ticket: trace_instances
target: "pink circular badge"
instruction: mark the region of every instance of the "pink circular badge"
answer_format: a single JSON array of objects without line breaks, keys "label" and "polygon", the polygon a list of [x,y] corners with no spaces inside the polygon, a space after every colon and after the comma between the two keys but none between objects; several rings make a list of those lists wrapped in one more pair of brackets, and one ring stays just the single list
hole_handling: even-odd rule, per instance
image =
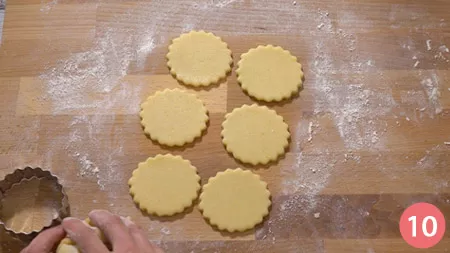
[{"label": "pink circular badge", "polygon": [[400,231],[403,238],[408,244],[416,248],[429,248],[435,245],[443,238],[446,228],[446,224],[444,216],[440,210],[434,205],[427,203],[417,203],[405,209],[400,219]]}]

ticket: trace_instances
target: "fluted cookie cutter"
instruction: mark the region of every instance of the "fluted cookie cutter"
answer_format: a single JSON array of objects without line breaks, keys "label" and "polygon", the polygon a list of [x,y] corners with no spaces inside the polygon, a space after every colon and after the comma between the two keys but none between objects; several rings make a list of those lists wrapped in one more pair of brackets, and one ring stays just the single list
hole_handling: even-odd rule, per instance
[{"label": "fluted cookie cutter", "polygon": [[[40,232],[48,228],[58,224],[66,217],[70,215],[70,210],[68,198],[61,184],[59,183],[58,178],[49,172],[38,167],[34,168],[30,167],[26,167],[22,169],[16,169],[13,173],[6,175],[4,179],[0,181],[0,224],[12,237],[28,243]],[[46,182],[52,184],[52,191],[56,192],[57,197],[53,203],[56,203],[56,207],[52,206],[56,211],[52,213],[51,219],[45,219],[41,228],[29,229],[32,231],[26,231],[15,228],[9,224],[3,215],[3,211],[6,210],[7,205],[8,193],[15,187],[24,184],[30,184],[33,180],[48,181]],[[15,212],[14,207],[8,206],[9,212]],[[37,197],[37,195],[33,195],[32,197]],[[27,221],[23,221],[24,225]],[[30,196],[24,196],[29,198]]]}]

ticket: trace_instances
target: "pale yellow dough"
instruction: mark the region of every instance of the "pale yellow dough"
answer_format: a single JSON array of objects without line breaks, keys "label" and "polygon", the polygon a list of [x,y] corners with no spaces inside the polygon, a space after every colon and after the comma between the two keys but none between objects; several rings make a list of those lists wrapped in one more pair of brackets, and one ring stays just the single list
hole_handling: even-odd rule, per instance
[{"label": "pale yellow dough", "polygon": [[255,165],[260,164],[266,164],[271,161],[275,161],[278,157],[284,153],[289,141],[290,134],[288,130],[288,125],[284,122],[283,118],[274,111],[264,106],[255,105],[244,105],[240,108],[236,108],[225,116],[225,120],[222,125],[223,129],[221,134],[223,139],[223,144],[225,145],[228,152],[232,153],[235,158],[243,162]]},{"label": "pale yellow dough", "polygon": [[[75,242],[70,239],[70,238],[67,237],[62,240],[61,241],[57,248],[56,253],[81,253],[81,250],[76,246]],[[106,239],[102,232],[90,222],[90,219],[85,219],[84,223],[93,229],[99,238],[105,243],[106,243]]]},{"label": "pale yellow dough", "polygon": [[59,245],[57,249],[56,253],[81,253],[81,252],[76,245],[72,244],[70,244],[64,241],[65,239],[59,244]]},{"label": "pale yellow dough", "polygon": [[197,137],[201,136],[202,132],[207,126],[208,116],[207,111],[203,103],[196,95],[177,89],[167,90],[157,92],[146,100],[141,106],[141,110],[140,115],[142,119],[140,123],[144,126],[144,131],[154,140],[161,144],[169,146],[181,146],[192,141]]},{"label": "pale yellow dough", "polygon": [[218,37],[213,34],[202,31],[193,31],[181,35],[174,39],[169,47],[169,51],[167,55],[168,60],[167,64],[171,72],[177,79],[185,84],[195,86],[205,86],[216,83],[228,73],[231,69],[232,59],[231,52],[228,48],[227,44]]},{"label": "pale yellow dough", "polygon": [[221,230],[226,230],[230,232],[247,230],[262,222],[263,218],[268,214],[271,203],[270,198],[270,193],[267,188],[267,183],[261,180],[259,176],[249,171],[238,168],[234,170],[228,169],[223,172],[219,172],[216,176],[209,179],[208,183],[204,185],[200,197],[199,209],[202,210],[203,216],[208,219],[211,224],[216,226]]},{"label": "pale yellow dough", "polygon": [[261,46],[251,49],[246,53],[242,54],[237,68],[238,81],[241,85],[242,89],[246,91],[248,94],[256,99],[270,102],[273,101],[280,101],[289,98],[298,92],[302,85],[303,73],[301,64],[297,62],[297,58],[291,55],[290,52],[280,47],[275,47],[271,45]]},{"label": "pale yellow dough", "polygon": [[188,160],[184,160],[181,156],[175,156],[169,154],[148,158],[146,161],[139,164],[137,169],[133,171],[132,176],[129,181],[130,193],[133,197],[134,202],[144,211],[150,214],[154,214],[160,216],[169,216],[181,212],[186,208],[192,205],[193,201],[197,198],[200,187],[200,178],[197,174],[197,170]]}]

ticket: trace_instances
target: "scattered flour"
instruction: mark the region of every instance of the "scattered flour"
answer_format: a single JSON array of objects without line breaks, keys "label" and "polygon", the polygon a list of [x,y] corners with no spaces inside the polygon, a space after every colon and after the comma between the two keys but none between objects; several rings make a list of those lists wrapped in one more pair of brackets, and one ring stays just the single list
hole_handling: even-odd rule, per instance
[{"label": "scattered flour", "polygon": [[45,13],[49,13],[53,8],[55,6],[58,4],[59,0],[53,0],[44,4],[44,1],[42,0],[41,3],[42,7],[41,7],[40,11]]},{"label": "scattered flour", "polygon": [[360,163],[361,156],[360,158],[360,156],[353,153],[354,152],[350,150],[349,152],[344,154],[344,162],[351,161],[355,161],[356,163]]},{"label": "scattered flour", "polygon": [[[314,43],[311,49],[314,59],[310,64],[309,69],[312,73],[310,79],[316,81],[309,86],[313,89],[315,99],[313,119],[319,115],[330,115],[340,136],[348,151],[343,157],[325,148],[314,148],[309,152],[302,151],[302,147],[313,140],[313,136],[321,131],[320,125],[312,121],[300,121],[296,127],[292,153],[296,154],[294,166],[282,169],[281,174],[283,181],[283,195],[288,196],[280,205],[280,212],[285,214],[271,220],[272,224],[278,219],[283,219],[293,213],[303,213],[307,216],[318,204],[319,194],[327,185],[336,164],[349,161],[360,162],[360,156],[352,153],[363,149],[376,151],[384,148],[384,134],[387,130],[387,122],[381,118],[390,114],[397,105],[392,96],[390,85],[380,73],[377,77],[381,80],[377,86],[369,86],[365,79],[366,74],[376,72],[376,66],[371,58],[364,58],[357,53],[358,47],[358,39],[356,35],[334,26],[327,11],[319,9],[315,18],[321,38]],[[334,56],[333,48],[342,48],[345,61],[340,63]],[[324,43],[335,43],[330,45]]]},{"label": "scattered flour", "polygon": [[91,161],[87,159],[86,155],[80,156],[80,154],[79,153],[75,153],[74,155],[82,166],[80,169],[80,171],[79,175],[83,176],[89,176],[92,174],[97,177],[98,177],[99,168]]},{"label": "scattered flour", "polygon": [[446,148],[444,143],[444,145],[437,145],[428,150],[425,151],[425,155],[417,161],[416,166],[412,169],[415,171],[428,171],[428,173],[424,173],[424,182],[428,182],[430,189],[434,189],[435,193],[442,191],[442,189],[447,189],[450,187],[450,183],[447,178],[443,178],[439,179],[428,176],[435,174],[430,172],[434,170],[439,170],[439,168],[443,168],[447,165],[443,156],[449,156],[448,151],[447,153],[448,148]]},{"label": "scattered flour", "polygon": [[318,22],[320,22],[316,27],[318,28],[316,29],[322,30],[326,32],[331,32],[333,28],[332,22],[330,18],[329,17],[329,12],[318,9]]},{"label": "scattered flour", "polygon": [[[365,86],[364,74],[358,74],[361,72],[366,72],[371,66],[364,64],[355,64],[361,60],[354,56],[350,56],[350,62],[349,66],[336,66],[332,59],[331,54],[322,42],[317,42],[314,52],[315,54],[315,60],[312,69],[315,75],[316,81],[315,87],[317,92],[315,94],[316,98],[315,113],[331,113],[338,128],[340,134],[348,149],[372,148],[376,148],[378,142],[373,142],[374,139],[373,134],[377,131],[377,138],[385,132],[385,129],[379,129],[380,122],[379,117],[386,115],[396,106],[392,93],[388,84],[383,84],[376,88]],[[353,35],[338,36],[346,33],[338,31],[337,39],[337,43],[343,43],[351,52],[355,48],[356,42],[352,39]]]},{"label": "scattered flour", "polygon": [[170,235],[171,233],[170,229],[166,227],[162,227],[164,228],[160,228],[162,229],[160,230],[162,234],[166,235]]},{"label": "scattered flour", "polygon": [[227,6],[239,0],[220,0],[218,1],[213,1],[215,6],[218,7],[222,8]]},{"label": "scattered flour", "polygon": [[[416,121],[423,118],[426,114],[430,118],[434,118],[436,115],[441,113],[443,109],[440,103],[440,79],[436,70],[420,70],[415,73],[420,81],[423,91],[412,90],[406,91],[401,91],[401,99],[404,104],[415,106],[420,115],[410,115],[406,117],[408,121],[412,119]],[[438,41],[433,44],[437,44],[440,46],[435,46],[435,51],[433,48],[431,39],[426,40],[427,51],[424,52],[419,46],[416,46],[415,42],[408,36],[406,43],[402,44],[402,48],[407,49],[412,56],[412,58],[415,62],[413,66],[415,68],[419,65],[419,61],[417,59],[417,55],[421,55],[434,53],[434,59],[433,65],[436,66],[443,63],[449,63],[448,55],[450,51],[447,46]]]},{"label": "scattered flour", "polygon": [[155,40],[154,35],[153,33],[149,33],[142,39],[142,43],[140,43],[140,47],[136,50],[137,62],[138,70],[142,70],[144,67],[146,63],[148,55],[152,52],[156,45],[155,44]]},{"label": "scattered flour", "polygon": [[410,108],[415,108],[416,113],[410,115],[415,121],[419,121],[425,117],[434,118],[435,116],[435,111],[434,106],[430,105],[426,92],[422,90],[408,90],[406,91],[401,91],[400,94],[401,103],[408,106]]},{"label": "scattered flour", "polygon": [[448,54],[450,52],[446,45],[442,45],[438,47],[438,51],[437,49],[435,56],[434,54],[434,59],[437,61],[433,64],[436,66],[438,61],[439,62],[444,62],[449,63],[450,61]]},{"label": "scattered flour", "polygon": [[[122,158],[124,154],[123,147],[122,129],[113,126],[114,115],[90,115],[83,115],[81,116],[74,116],[69,125],[70,133],[69,138],[64,148],[69,155],[78,162],[79,166],[78,176],[82,177],[88,180],[92,180],[96,182],[101,190],[106,190],[112,196],[116,195],[114,184],[120,182],[125,176],[118,167],[119,163],[118,159]],[[102,138],[101,135],[106,132],[111,134],[111,138]],[[103,153],[89,153],[96,150],[101,150]],[[55,141],[61,142],[60,138]]]},{"label": "scattered flour", "polygon": [[309,136],[307,141],[310,142],[312,141],[313,137],[313,124],[314,123],[310,122],[308,128],[308,132]]},{"label": "scattered flour", "polygon": [[450,52],[449,49],[445,46],[447,45],[442,45],[439,47],[439,51],[445,53],[443,52],[448,53]]},{"label": "scattered flour", "polygon": [[44,82],[46,87],[46,95],[40,99],[53,101],[53,114],[63,114],[78,110],[86,110],[88,114],[108,114],[111,108],[121,106],[125,108],[124,113],[134,113],[138,110],[138,106],[128,101],[138,101],[139,87],[127,85],[119,80],[126,75],[131,61],[136,59],[136,49],[147,48],[148,37],[143,35],[140,41],[133,40],[133,36],[123,34],[111,28],[105,27],[103,36],[96,40],[93,48],[86,52],[76,53],[72,54],[69,58],[58,63],[56,66],[42,74],[40,77]]},{"label": "scattered flour", "polygon": [[281,209],[287,211],[292,208],[301,209],[306,212],[315,207],[317,203],[315,198],[328,183],[328,179],[332,171],[334,166],[338,161],[337,156],[326,150],[318,153],[310,154],[301,153],[297,155],[295,165],[288,169],[284,169],[282,173],[283,179],[283,194],[293,196],[292,198],[287,200],[281,204]]},{"label": "scattered flour", "polygon": [[[271,233],[271,227],[280,224],[285,224],[290,219],[291,215],[296,215],[301,214],[306,216],[311,215],[311,211],[320,204],[318,195],[327,184],[334,167],[338,160],[337,155],[326,149],[315,148],[311,151],[302,151],[303,145],[311,145],[312,143],[306,140],[315,134],[320,134],[321,128],[315,127],[314,131],[309,132],[310,127],[319,125],[316,120],[310,121],[303,119],[297,123],[293,137],[292,151],[294,162],[292,165],[281,167],[283,168],[280,175],[283,179],[282,184],[282,195],[286,197],[279,200],[278,210],[273,211],[278,214],[270,218],[268,222],[268,234],[273,235],[272,240],[276,240],[276,235]],[[317,245],[318,253],[323,248],[318,237]],[[262,235],[260,230],[256,230],[257,236],[266,238],[267,234]]]},{"label": "scattered flour", "polygon": [[427,94],[429,102],[429,103],[434,109],[434,113],[439,115],[442,111],[442,107],[440,103],[439,99],[441,95],[439,89],[439,80],[437,74],[434,72],[432,72],[430,77],[422,79],[421,84]]},{"label": "scattered flour", "polygon": [[431,45],[431,41],[429,38],[427,41],[426,39],[427,50],[430,51],[432,49]]}]

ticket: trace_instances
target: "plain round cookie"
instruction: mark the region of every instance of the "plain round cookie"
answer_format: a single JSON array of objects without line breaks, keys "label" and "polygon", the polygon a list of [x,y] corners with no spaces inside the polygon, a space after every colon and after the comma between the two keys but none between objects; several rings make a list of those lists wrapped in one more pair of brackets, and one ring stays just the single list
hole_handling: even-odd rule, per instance
[{"label": "plain round cookie", "polygon": [[130,192],[134,201],[142,211],[160,216],[169,216],[181,212],[186,208],[192,205],[193,201],[197,198],[200,187],[200,178],[197,174],[197,169],[191,165],[190,161],[184,159],[180,156],[175,156],[168,154],[149,158],[144,162],[139,163],[138,168],[132,172],[132,176],[129,180]]},{"label": "plain round cookie", "polygon": [[290,134],[288,130],[288,126],[284,121],[282,116],[278,115],[275,111],[270,109],[265,106],[254,105],[244,105],[240,108],[236,108],[225,116],[225,120],[222,124],[222,141],[228,151],[237,159],[245,163],[249,163],[254,165],[261,164],[265,164],[277,160],[279,156],[283,154],[289,143]]},{"label": "plain round cookie", "polygon": [[144,132],[153,140],[161,144],[169,146],[180,146],[192,142],[195,138],[200,136],[207,126],[208,116],[207,110],[202,102],[196,95],[177,89],[167,89],[163,91],[159,91],[147,98],[147,100],[141,104],[141,123],[144,128]]},{"label": "plain round cookie", "polygon": [[301,64],[297,62],[297,58],[288,51],[278,46],[266,45],[268,46],[260,46],[251,49],[246,53],[242,54],[238,65],[237,72],[238,80],[243,90],[256,99],[269,102],[274,101],[279,101],[289,98],[298,92],[302,85],[304,76]]},{"label": "plain round cookie", "polygon": [[228,169],[223,172],[219,172],[216,176],[209,179],[207,184],[203,186],[202,192],[200,198],[199,208],[202,212],[203,216],[208,219],[210,224],[217,226],[221,230],[226,230],[230,232],[240,231],[244,231],[252,228],[256,225],[262,222],[263,218],[269,213],[269,208],[271,204],[270,197],[270,193],[265,182],[260,179],[260,176],[249,171],[238,168],[234,170]]},{"label": "plain round cookie", "polygon": [[231,52],[228,48],[227,44],[220,38],[211,33],[203,31],[193,31],[180,35],[180,37],[173,39],[172,43],[169,47],[169,51],[166,57],[168,59],[167,64],[170,69],[171,74],[177,79],[187,85],[198,86],[206,86],[213,83],[217,83],[220,79],[225,78],[226,74],[231,70],[232,59]]}]

